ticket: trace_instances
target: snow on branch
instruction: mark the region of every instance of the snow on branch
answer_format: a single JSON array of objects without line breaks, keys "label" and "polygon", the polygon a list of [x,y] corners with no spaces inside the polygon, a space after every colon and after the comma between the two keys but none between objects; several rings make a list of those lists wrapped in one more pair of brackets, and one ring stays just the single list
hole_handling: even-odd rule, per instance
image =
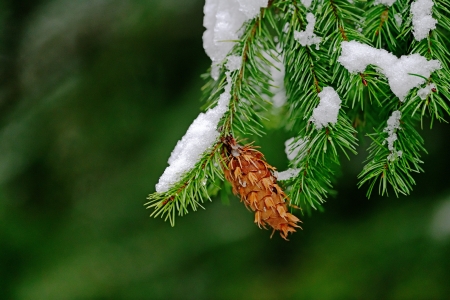
[{"label": "snow on branch", "polygon": [[[242,57],[234,55],[229,55],[226,65],[226,71],[227,83],[215,107],[199,115],[192,123],[183,137],[177,144],[168,161],[169,165],[164,172],[156,185],[156,191],[160,193],[168,191],[174,185],[181,180],[183,175],[192,170],[199,161],[204,153],[216,143],[220,135],[216,128],[227,110],[231,97],[232,82],[230,73],[240,69],[242,64]],[[223,62],[241,35],[241,30],[244,23],[254,18],[259,14],[261,7],[267,7],[268,0],[206,0],[204,8],[204,25],[206,29],[203,36],[203,43],[205,51],[210,57],[213,63],[212,72],[212,77],[218,77],[218,64]]]},{"label": "snow on branch", "polygon": [[224,59],[239,39],[242,33],[242,27],[244,23],[256,17],[259,13],[262,7],[267,7],[268,0],[206,0],[204,8],[204,19],[203,24],[206,29],[203,35],[203,46],[207,54],[211,59],[214,65],[220,64]]},{"label": "snow on branch", "polygon": [[281,172],[277,172],[276,174],[277,180],[282,181],[288,180],[297,176],[299,173],[301,169],[295,168],[290,168],[286,170]]},{"label": "snow on branch", "polygon": [[377,5],[382,4],[388,7],[392,6],[396,1],[397,0],[375,0],[373,4],[373,5]]},{"label": "snow on branch", "polygon": [[413,30],[413,34],[416,40],[419,41],[425,38],[431,30],[435,29],[436,27],[437,20],[432,17],[432,8],[434,4],[432,0],[417,0],[411,4],[411,10]]},{"label": "snow on branch", "polygon": [[296,141],[294,137],[291,138],[285,141],[285,152],[287,156],[287,158],[291,161],[299,161],[305,156],[306,152],[306,148],[308,140],[305,138],[301,138]]},{"label": "snow on branch", "polygon": [[320,99],[320,103],[313,111],[310,121],[314,123],[318,131],[330,123],[332,124],[336,124],[340,107],[341,100],[335,90],[331,87],[324,87],[322,91],[318,95]]},{"label": "snow on branch", "polygon": [[[274,107],[279,107],[283,106],[286,102],[286,91],[284,83],[285,73],[285,67],[283,63],[284,57],[281,47],[278,46],[276,50],[272,49],[272,51],[268,52],[264,51],[262,53],[265,59],[270,63],[269,68],[270,80],[270,84],[269,90],[274,96],[270,99]],[[279,58],[274,60],[274,57]]]},{"label": "snow on branch", "polygon": [[425,100],[432,91],[436,89],[436,85],[433,83],[429,83],[424,87],[420,89],[417,91],[417,95],[423,100]]},{"label": "snow on branch", "polygon": [[397,151],[394,146],[394,142],[398,139],[396,132],[397,130],[401,129],[400,126],[401,112],[397,110],[392,113],[387,122],[387,127],[383,131],[388,133],[388,137],[386,139],[390,153],[387,158],[391,162],[401,157],[403,153],[402,152],[401,150]]},{"label": "snow on branch", "polygon": [[321,42],[322,38],[317,36],[314,32],[314,28],[316,21],[315,16],[311,13],[306,14],[306,19],[308,23],[304,31],[295,31],[294,34],[294,39],[299,42],[302,46],[309,46],[315,44],[316,46],[316,50],[320,49],[319,48],[319,43]]},{"label": "snow on branch", "polygon": [[188,129],[186,133],[173,150],[168,161],[169,165],[165,170],[156,186],[156,191],[160,193],[168,191],[173,185],[180,181],[183,175],[194,167],[206,151],[212,147],[217,140],[220,134],[217,130],[218,123],[228,109],[228,105],[231,97],[230,93],[231,89],[231,79],[228,71],[227,73],[227,84],[224,91],[220,96],[218,103],[214,108],[210,109],[204,113],[200,113],[198,117],[193,122]]},{"label": "snow on branch", "polygon": [[377,49],[365,44],[353,41],[341,43],[342,51],[341,55],[337,61],[346,68],[349,72],[354,73],[363,72],[369,64],[378,67],[379,72],[386,76],[392,92],[402,101],[403,101],[410,90],[425,83],[425,78],[429,77],[431,73],[441,68],[441,63],[437,60],[428,60],[424,57],[418,54],[405,55],[398,58],[391,53],[383,49]]},{"label": "snow on branch", "polygon": [[[295,164],[302,160],[306,154],[308,140],[304,138],[301,138],[296,141],[294,137],[293,137],[285,141],[285,152],[289,160]],[[276,175],[277,179],[282,181],[284,180],[288,180],[297,176],[301,170],[301,168],[290,168],[281,172],[277,172]]]}]

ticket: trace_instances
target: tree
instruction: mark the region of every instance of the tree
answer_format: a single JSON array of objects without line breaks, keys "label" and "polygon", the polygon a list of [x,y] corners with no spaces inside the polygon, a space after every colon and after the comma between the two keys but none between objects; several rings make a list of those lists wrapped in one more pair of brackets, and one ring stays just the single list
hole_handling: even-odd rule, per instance
[{"label": "tree", "polygon": [[[448,104],[449,62],[448,43],[445,38],[450,29],[448,18],[450,4],[442,0],[393,1],[379,0],[365,2],[341,0],[321,1],[275,1],[206,0],[204,25],[207,29],[203,37],[205,50],[212,60],[211,70],[203,76],[207,81],[203,89],[208,111],[199,115],[172,153],[168,167],[156,187],[156,193],[149,195],[147,207],[153,209],[151,216],[162,216],[174,225],[176,213],[183,215],[191,209],[195,210],[221,188],[225,176],[241,199],[256,212],[255,222],[259,225],[267,223],[275,229],[281,230],[259,214],[267,210],[273,210],[277,220],[284,219],[292,229],[297,221],[286,217],[285,206],[279,208],[286,199],[290,207],[306,210],[316,209],[324,202],[332,187],[333,178],[343,156],[350,158],[361,138],[366,135],[372,139],[366,163],[359,176],[359,186],[366,186],[368,198],[376,186],[380,194],[387,194],[390,188],[395,194],[409,195],[415,182],[412,173],[421,172],[421,154],[426,151],[421,137],[415,128],[427,118],[441,122],[449,112]],[[294,136],[286,142],[286,151],[291,167],[283,172],[277,173],[251,145],[241,146],[234,141],[254,135],[263,135],[275,114],[286,115],[281,126]],[[238,173],[232,160],[239,157],[255,167],[254,171],[241,164]],[[281,193],[273,187],[279,183],[284,187],[282,199],[274,204],[266,201]],[[255,174],[270,172],[266,177],[261,175],[247,188],[251,171]],[[275,178],[263,188],[262,178]],[[251,190],[258,192],[257,200],[252,200]],[[241,193],[239,187],[249,190]]]}]

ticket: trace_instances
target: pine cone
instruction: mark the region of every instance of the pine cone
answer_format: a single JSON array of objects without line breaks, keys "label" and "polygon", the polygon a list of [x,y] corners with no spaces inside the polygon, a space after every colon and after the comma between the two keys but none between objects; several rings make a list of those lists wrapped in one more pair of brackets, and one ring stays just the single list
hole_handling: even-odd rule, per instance
[{"label": "pine cone", "polygon": [[287,240],[287,236],[289,232],[296,232],[295,227],[302,228],[296,223],[301,221],[287,210],[287,205],[288,197],[277,183],[277,179],[274,175],[275,168],[270,165],[265,161],[262,153],[249,144],[244,146],[237,144],[233,137],[229,136],[223,140],[225,145],[223,156],[225,162],[224,167],[225,178],[232,184],[233,193],[239,196],[246,206],[255,212],[255,222],[260,227],[266,228],[266,224],[270,225],[273,229],[272,236],[275,230],[279,230],[281,237]]}]

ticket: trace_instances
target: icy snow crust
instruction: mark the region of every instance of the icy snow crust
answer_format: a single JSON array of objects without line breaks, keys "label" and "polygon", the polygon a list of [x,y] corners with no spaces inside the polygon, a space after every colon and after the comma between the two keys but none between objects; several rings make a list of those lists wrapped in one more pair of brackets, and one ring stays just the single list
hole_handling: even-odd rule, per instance
[{"label": "icy snow crust", "polygon": [[315,124],[317,131],[328,125],[328,123],[336,124],[338,117],[338,113],[340,108],[341,100],[338,95],[332,87],[324,87],[322,91],[318,95],[320,99],[319,105],[313,110],[312,116],[310,120]]},{"label": "icy snow crust", "polygon": [[240,30],[246,21],[249,21],[258,15],[262,7],[267,7],[268,0],[206,0],[204,8],[204,19],[203,24],[206,29],[203,35],[203,46],[207,54],[211,59],[214,65],[222,62],[235,44],[235,41],[239,39],[241,34]]},{"label": "icy snow crust", "polygon": [[[156,191],[160,193],[168,191],[172,186],[181,180],[183,175],[194,167],[206,151],[212,147],[221,134],[217,130],[218,123],[228,109],[231,96],[230,94],[232,85],[231,80],[230,73],[241,68],[242,58],[238,56],[230,56],[227,61],[226,68],[227,84],[219,99],[218,104],[204,113],[200,113],[190,126],[186,133],[173,150],[168,161],[169,165],[165,170],[156,186]],[[206,53],[209,55],[213,62],[212,69],[213,76],[218,74],[218,64],[224,61],[227,55],[235,44],[233,40],[238,40],[240,35],[239,31],[244,23],[258,15],[261,7],[267,7],[268,0],[206,0],[204,11],[205,15],[203,24],[206,28],[203,38],[203,42]]]},{"label": "icy snow crust", "polygon": [[[437,60],[428,60],[424,57],[418,54],[413,54],[406,56],[397,57],[391,53],[383,49],[377,49],[367,45],[355,41],[341,42],[342,52],[338,60],[348,71],[354,73],[363,72],[369,64],[378,67],[380,73],[386,76],[392,91],[402,102],[411,89],[422,85],[426,81],[421,77],[428,78],[432,72],[441,68],[441,63]],[[423,77],[411,75],[411,74],[421,75]]]},{"label": "icy snow crust", "polygon": [[419,41],[428,36],[429,31],[435,29],[437,21],[432,16],[432,8],[434,4],[432,0],[417,0],[411,4],[411,10],[413,30],[413,34],[416,40]]}]

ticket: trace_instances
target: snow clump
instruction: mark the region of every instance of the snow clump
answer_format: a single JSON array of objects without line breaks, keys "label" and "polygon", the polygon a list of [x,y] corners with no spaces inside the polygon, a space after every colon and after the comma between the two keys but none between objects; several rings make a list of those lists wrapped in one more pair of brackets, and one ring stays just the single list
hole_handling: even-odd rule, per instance
[{"label": "snow clump", "polygon": [[301,2],[304,6],[305,8],[309,8],[311,6],[312,0],[301,0]]},{"label": "snow clump", "polygon": [[346,68],[349,72],[354,73],[364,72],[368,65],[373,65],[377,67],[379,72],[386,76],[392,92],[403,102],[411,89],[426,83],[424,78],[428,78],[432,72],[441,68],[441,63],[437,60],[428,60],[424,57],[416,53],[398,58],[391,53],[383,49],[377,49],[365,44],[354,41],[347,42],[345,41],[341,43],[342,50],[341,55],[337,61]]},{"label": "snow clump", "polygon": [[322,91],[318,95],[320,99],[319,105],[314,109],[310,121],[314,123],[318,131],[330,123],[332,124],[336,124],[338,117],[338,113],[340,108],[341,100],[335,90],[331,87],[324,87]]},{"label": "snow clump", "polygon": [[401,112],[397,110],[392,113],[387,122],[387,127],[383,131],[388,133],[388,137],[386,139],[390,153],[387,158],[391,162],[397,159],[397,157],[401,157],[403,153],[402,152],[401,150],[397,151],[394,147],[394,142],[398,139],[397,136],[396,131],[400,129],[401,129],[400,126]]},{"label": "snow clump", "polygon": [[[252,19],[258,15],[262,7],[267,7],[268,0],[206,0],[204,8],[204,17],[203,24],[206,29],[203,35],[203,46],[207,55],[211,58],[213,66],[222,63],[241,35],[244,23]],[[212,78],[217,78],[215,73]]]},{"label": "snow clump", "polygon": [[392,6],[395,2],[397,0],[375,0],[373,4],[374,6],[377,5],[382,4],[388,7]]},{"label": "snow clump", "polygon": [[299,42],[302,46],[312,45],[314,44],[316,45],[316,49],[318,49],[321,38],[314,34],[314,28],[316,21],[315,16],[311,13],[306,14],[306,19],[308,23],[304,31],[295,31],[294,34],[294,39]]},{"label": "snow clump", "polygon": [[231,72],[235,71],[240,69],[242,65],[242,57],[234,55],[232,55],[227,58],[226,68]]},{"label": "snow clump", "polygon": [[413,33],[416,40],[419,41],[427,37],[429,31],[435,29],[436,27],[437,20],[432,17],[432,8],[434,4],[432,0],[417,0],[411,4],[411,13],[412,17]]},{"label": "snow clump", "polygon": [[278,172],[274,175],[278,178],[276,179],[282,181],[284,180],[288,180],[297,176],[299,173],[301,169],[295,168],[297,169],[290,168],[286,170],[281,172]]},{"label": "snow clump", "polygon": [[400,13],[396,13],[395,15],[394,13],[394,19],[398,27],[400,27],[402,25],[403,21],[402,17]]},{"label": "snow clump", "polygon": [[422,88],[417,91],[417,95],[423,100],[425,100],[434,88],[435,89],[436,89],[436,85],[433,83],[429,83],[431,84],[427,84],[424,88]]},{"label": "snow clump", "polygon": [[[211,108],[204,113],[200,113],[198,117],[193,122],[188,129],[186,133],[174,148],[168,161],[169,166],[167,167],[156,185],[156,192],[162,193],[167,191],[175,184],[181,180],[183,175],[192,169],[201,158],[203,154],[214,145],[220,135],[217,128],[219,122],[227,110],[231,97],[231,92],[232,82],[230,74],[231,70],[226,71],[227,82],[224,91],[220,96],[217,105],[213,108]],[[231,61],[230,66],[234,71],[237,67],[236,63],[237,59],[231,57]]]}]

